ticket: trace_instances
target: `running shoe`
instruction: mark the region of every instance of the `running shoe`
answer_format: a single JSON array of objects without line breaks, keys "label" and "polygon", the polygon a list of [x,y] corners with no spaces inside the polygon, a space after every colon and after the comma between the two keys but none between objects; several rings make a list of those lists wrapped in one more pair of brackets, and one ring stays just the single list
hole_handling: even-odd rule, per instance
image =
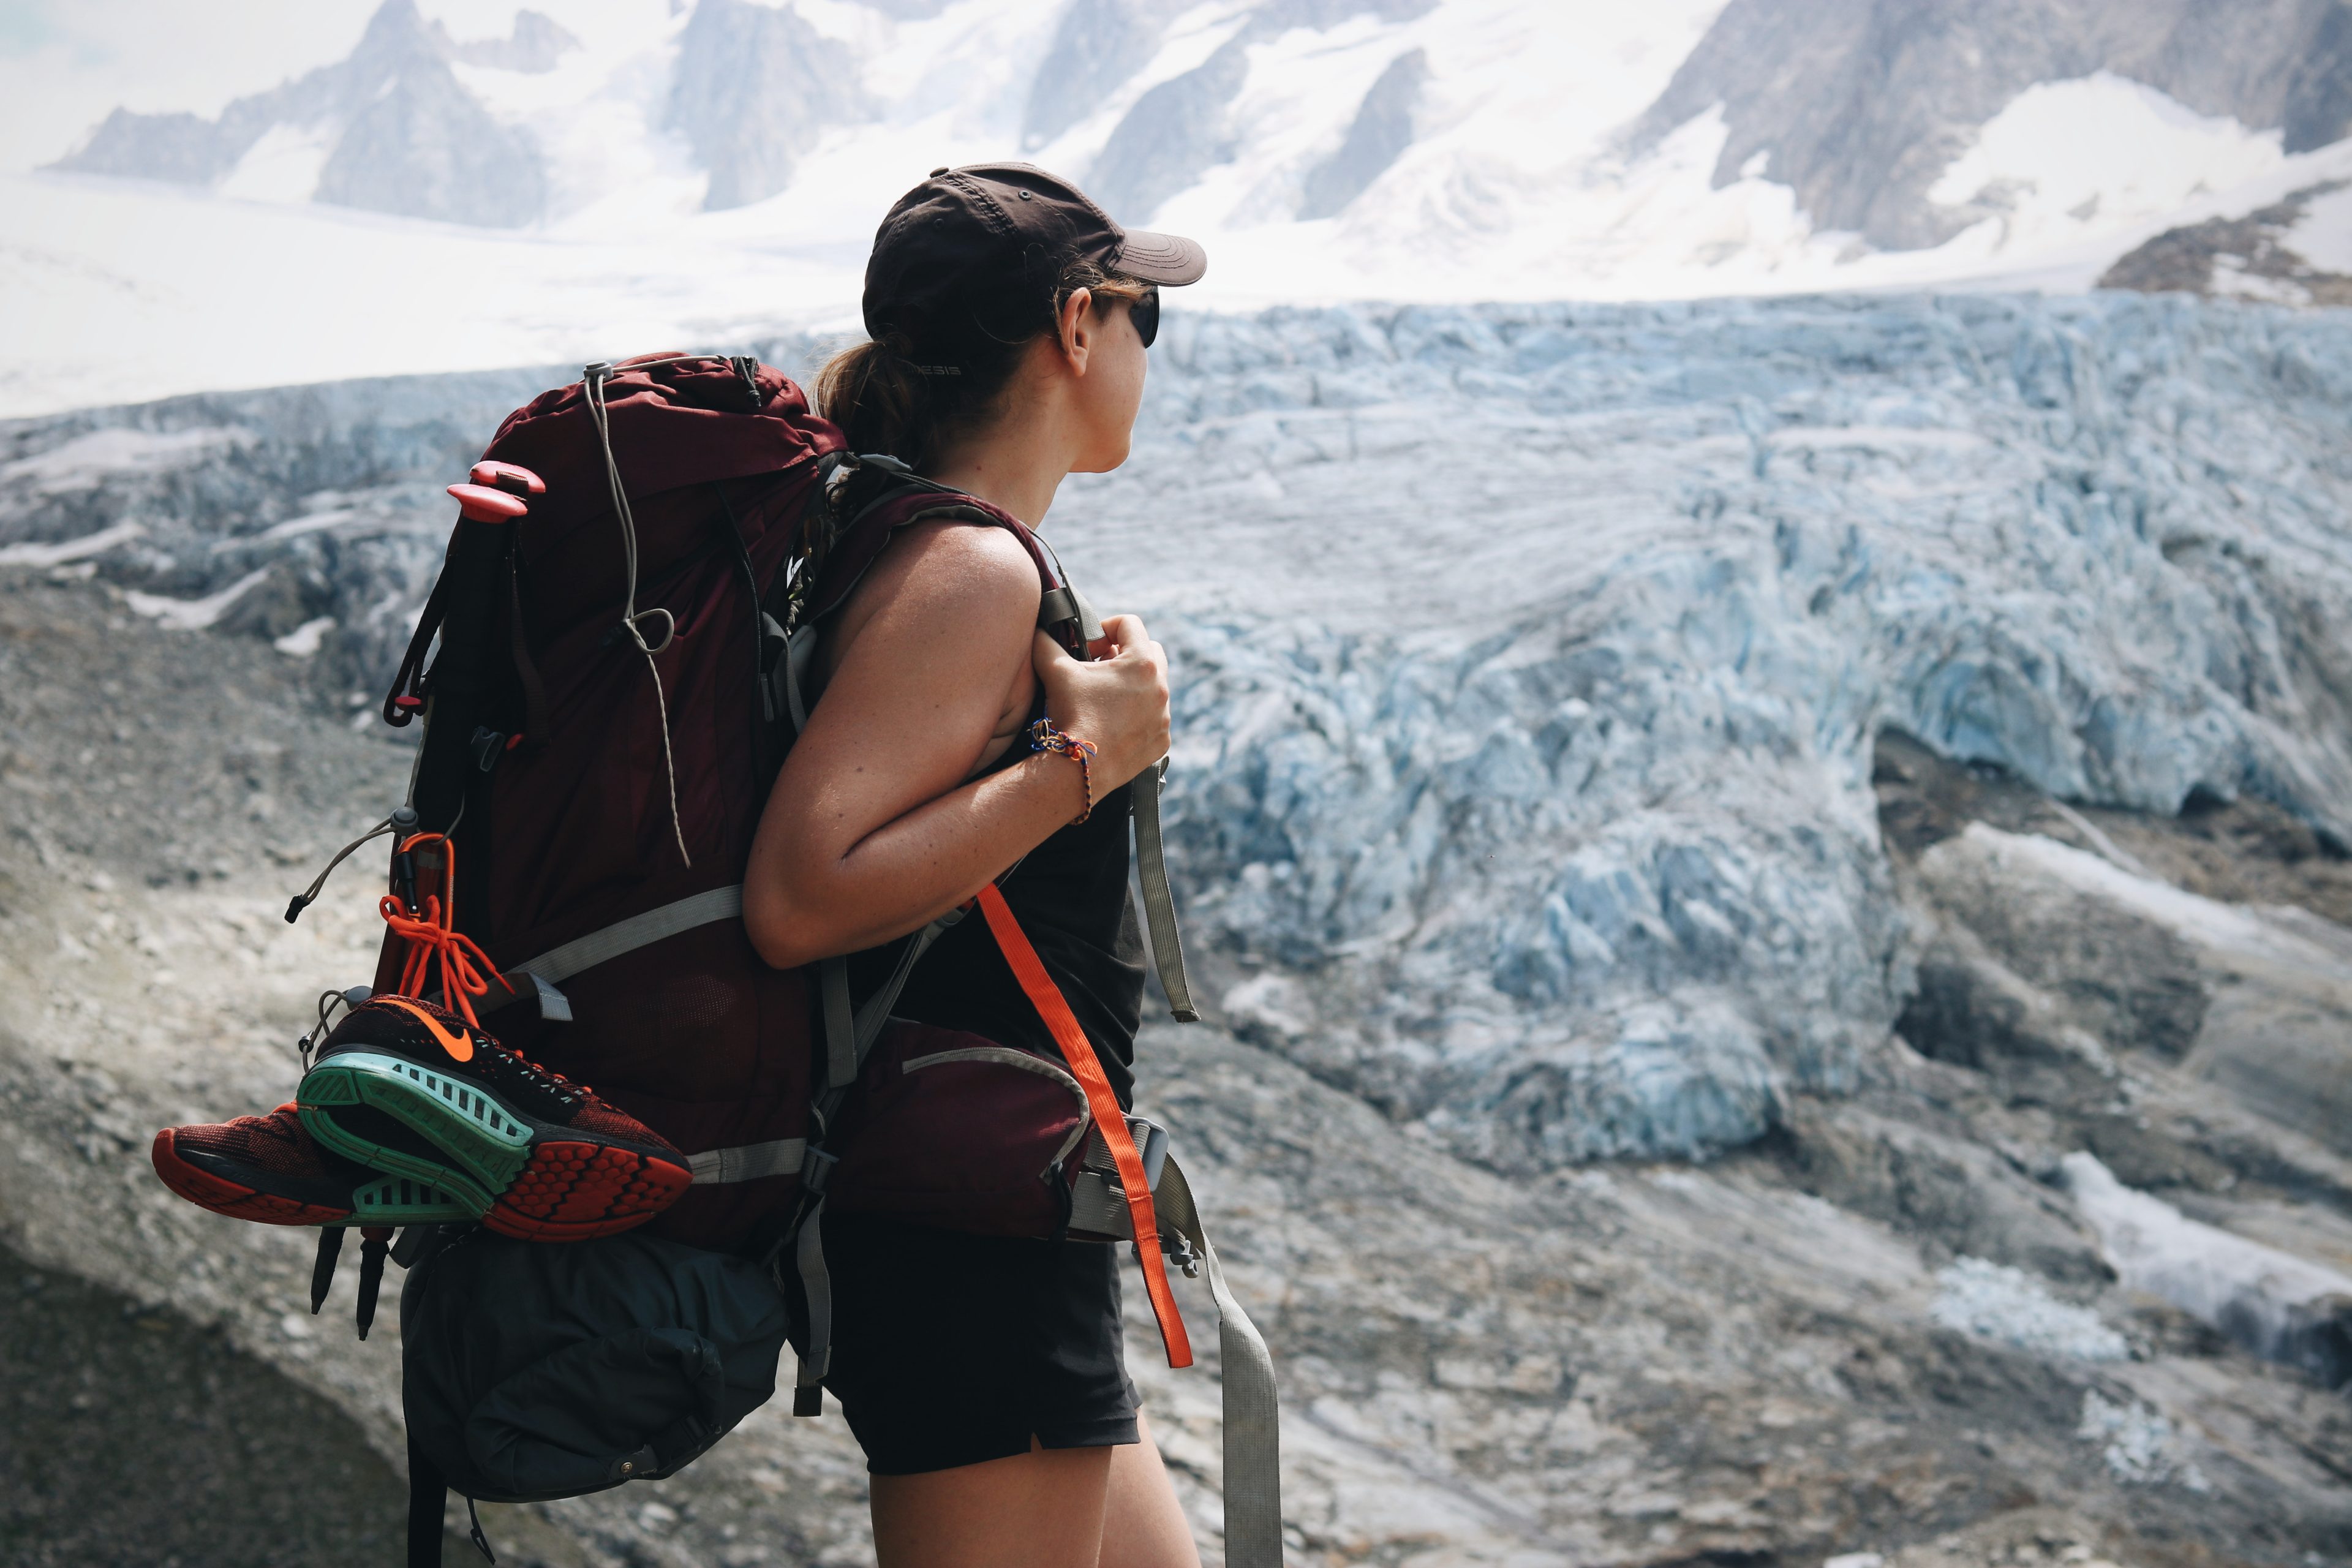
[{"label": "running shoe", "polygon": [[297,1091],[300,1120],[323,1148],[380,1172],[406,1176],[446,1189],[462,1198],[488,1229],[521,1239],[575,1240],[617,1233],[650,1219],[683,1194],[692,1181],[688,1158],[665,1140],[586,1088],[517,1056],[457,1014],[408,996],[383,994],[353,1009],[329,1036]]},{"label": "running shoe", "polygon": [[265,1224],[329,1226],[463,1223],[476,1216],[463,1202],[440,1185],[404,1175],[383,1173],[320,1149],[299,1119],[296,1105],[288,1104],[265,1116],[244,1116],[224,1123],[166,1128],[157,1133],[150,1153],[153,1166],[168,1189],[201,1207],[230,1217]]}]

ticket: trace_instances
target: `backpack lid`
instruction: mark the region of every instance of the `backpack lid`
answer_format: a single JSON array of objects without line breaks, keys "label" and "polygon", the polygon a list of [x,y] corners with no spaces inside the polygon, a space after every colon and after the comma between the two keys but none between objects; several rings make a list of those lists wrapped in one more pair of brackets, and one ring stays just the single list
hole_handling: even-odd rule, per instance
[{"label": "backpack lid", "polygon": [[[719,357],[680,359],[673,353],[655,353],[619,362],[604,389],[612,447],[628,494],[644,497],[685,486],[769,474],[844,449],[846,443],[836,426],[814,413],[802,388],[772,366]],[[544,480],[546,494],[532,500],[530,554],[555,545],[579,525],[612,512],[611,490],[582,381],[541,395],[507,417],[486,449],[484,458],[522,466]]]}]

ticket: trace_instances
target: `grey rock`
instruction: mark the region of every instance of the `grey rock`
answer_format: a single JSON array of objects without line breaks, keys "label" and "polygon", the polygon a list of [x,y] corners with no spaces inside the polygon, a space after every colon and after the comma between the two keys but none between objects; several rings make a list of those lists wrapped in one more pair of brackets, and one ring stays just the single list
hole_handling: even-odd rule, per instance
[{"label": "grey rock", "polygon": [[1768,177],[1790,185],[1818,229],[1853,230],[1890,249],[1931,247],[1998,208],[1996,192],[1953,209],[1932,205],[1925,194],[1980,127],[2026,86],[2106,70],[2156,86],[2204,114],[2231,114],[2254,129],[2289,128],[2290,152],[2338,139],[2352,117],[2352,78],[2342,8],[2332,0],[1733,0],[1633,131],[1633,145],[1643,148],[1719,102],[1730,129],[1714,178],[1727,184],[1758,153],[1769,153]]},{"label": "grey rock", "polygon": [[2274,294],[2325,307],[2352,303],[2352,278],[2317,268],[2286,242],[2313,198],[2341,188],[2343,182],[2328,182],[2295,192],[2285,198],[2236,217],[2219,217],[2164,231],[2120,257],[2099,279],[2100,288],[2212,294],[2217,260],[2226,256],[2244,277],[2264,280]]},{"label": "grey rock", "polygon": [[141,178],[191,184],[207,184],[226,175],[258,135],[243,139],[216,123],[189,113],[139,113],[117,107],[93,132],[83,146],[50,166],[59,171]]},{"label": "grey rock", "polygon": [[[1932,1056],[1922,1039],[1948,1037],[1927,1020],[1935,1009],[1949,1005],[1973,1014],[1994,1005],[1992,995],[2004,988],[1991,968],[2062,1000],[2059,1027],[2081,1028],[2109,1049],[2140,1048],[2177,1059],[2186,1055],[2203,1027],[2210,1000],[2193,946],[2172,930],[2104,900],[2060,886],[2026,884],[1955,846],[1938,847],[1921,858],[1917,873],[1929,897],[1990,952],[1973,963],[1957,951],[1938,962],[1939,978],[1932,982],[1924,965],[1914,1026],[1927,1032],[1905,1037]],[[2021,1016],[2011,1027],[2019,1049],[2032,1032]],[[1955,994],[1938,1003],[1930,994],[1948,985]],[[1960,992],[1983,993],[1964,1001]]]},{"label": "grey rock", "polygon": [[[1400,21],[1425,13],[1434,0],[1265,0],[1204,64],[1146,90],[1114,129],[1086,177],[1089,192],[1113,214],[1144,223],[1163,202],[1194,184],[1207,170],[1234,160],[1238,145],[1228,110],[1247,79],[1250,46],[1294,28],[1329,29],[1359,16]],[[1422,70],[1399,60],[1368,96],[1339,155],[1310,174],[1309,202],[1351,199],[1363,186],[1348,184],[1360,175],[1367,184],[1411,140],[1411,111]],[[1053,71],[1055,113],[1037,123],[1072,124],[1108,93],[1059,84],[1087,78],[1088,51],[1108,63],[1132,58],[1139,65],[1157,38],[1156,24],[1132,22],[1100,0],[1081,0],[1065,18],[1068,57],[1060,39],[1032,98],[1033,115]]]},{"label": "grey rock", "polygon": [[1800,1100],[1783,1128],[1761,1147],[1799,1189],[1824,1198],[1843,1209],[1879,1220],[1922,1245],[1923,1255],[1938,1264],[1957,1257],[1978,1257],[2029,1270],[2044,1282],[2091,1296],[2114,1279],[2084,1226],[2064,1201],[1970,1132],[1923,1124],[1915,1109],[1892,1116],[1880,1108]]},{"label": "grey rock", "polygon": [[698,0],[683,33],[667,112],[666,125],[685,133],[698,163],[710,172],[703,205],[712,210],[750,205],[785,189],[801,155],[824,128],[867,116],[871,109],[858,82],[858,62],[845,47],[819,33],[794,12],[740,0]]},{"label": "grey rock", "polygon": [[1411,145],[1414,132],[1413,117],[1428,71],[1425,50],[1415,49],[1396,58],[1370,89],[1339,149],[1306,175],[1299,211],[1301,219],[1315,219],[1336,216],[1365,191]]},{"label": "grey rock", "polygon": [[355,79],[379,79],[371,94],[351,113],[320,174],[314,199],[359,208],[494,227],[521,226],[536,220],[545,208],[547,191],[542,159],[528,134],[498,122],[459,83],[445,60],[420,33],[397,32],[386,23],[389,8],[372,26],[352,64]]},{"label": "grey rock", "polygon": [[1368,16],[1391,23],[1414,19],[1434,9],[1438,0],[1265,0],[1253,14],[1253,27],[1265,36],[1300,26],[1325,32],[1355,18]]},{"label": "grey rock", "polygon": [[454,45],[453,56],[463,62],[530,74],[541,74],[552,70],[565,53],[581,47],[579,40],[543,12],[526,9],[518,11],[509,37],[477,40]]},{"label": "grey rock", "polygon": [[2299,40],[2300,55],[2289,78],[2285,97],[2279,114],[2284,150],[2290,153],[2305,152],[2335,142],[2352,131],[2352,16],[2339,5],[2326,7],[2309,37]]},{"label": "grey rock", "polygon": [[[1985,952],[1975,934],[1964,926],[1929,946],[1916,961],[1916,989],[1894,1026],[1898,1037],[1924,1056],[1988,1074],[1997,1092],[2011,1100],[2064,1104],[2095,1095],[2116,1071],[2097,1040],[2088,1036],[2058,1001],[2028,983]],[[2066,980],[2089,977],[2064,969]]]},{"label": "grey rock", "polygon": [[[61,1271],[32,1268],[0,1241],[0,1335],[11,1349],[0,1396],[11,1439],[0,1450],[0,1481],[13,1498],[5,1525],[10,1562],[32,1568],[53,1564],[171,1561],[289,1568],[331,1562],[394,1562],[402,1555],[405,1480],[369,1443],[358,1420],[270,1363],[161,1305],[142,1302]],[[446,1553],[472,1548],[459,1536],[444,1542]]]},{"label": "grey rock", "polygon": [[1246,30],[1224,44],[1203,64],[1148,89],[1121,120],[1090,166],[1085,184],[1093,198],[1108,211],[1138,224],[1146,222],[1163,202],[1193,184],[1207,169],[1232,160],[1237,146],[1225,112],[1247,79]]},{"label": "grey rock", "polygon": [[[522,226],[540,217],[547,197],[543,159],[528,135],[498,122],[457,81],[447,63],[457,47],[408,0],[384,0],[351,57],[269,90],[234,100],[215,121],[184,114],[151,116],[117,110],[84,147],[51,166],[65,171],[210,184],[226,176],[263,135],[277,126],[328,127],[336,136],[314,198],[364,209],[497,227]],[[519,15],[514,37],[499,47],[539,54],[562,43]]]},{"label": "grey rock", "polygon": [[1164,8],[1141,0],[1071,0],[1059,21],[1053,42],[1032,83],[1023,118],[1023,146],[1033,149],[1050,142],[1099,107],[1123,80],[1150,62],[1157,48],[1169,16]]}]

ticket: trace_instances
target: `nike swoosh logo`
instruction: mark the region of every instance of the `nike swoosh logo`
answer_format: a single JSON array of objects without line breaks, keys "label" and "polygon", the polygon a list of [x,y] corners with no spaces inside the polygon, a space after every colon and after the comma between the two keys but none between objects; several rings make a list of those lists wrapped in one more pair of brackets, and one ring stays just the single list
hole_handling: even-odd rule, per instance
[{"label": "nike swoosh logo", "polygon": [[373,999],[399,1007],[420,1020],[436,1041],[454,1060],[463,1063],[472,1060],[475,1051],[470,1036],[463,1032],[453,1035],[422,1006],[404,997],[386,994]]}]

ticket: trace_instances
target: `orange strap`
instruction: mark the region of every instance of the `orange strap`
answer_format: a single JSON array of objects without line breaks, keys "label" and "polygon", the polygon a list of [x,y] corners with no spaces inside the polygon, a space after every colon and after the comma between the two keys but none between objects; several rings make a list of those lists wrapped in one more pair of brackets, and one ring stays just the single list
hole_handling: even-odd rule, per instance
[{"label": "orange strap", "polygon": [[982,888],[977,899],[997,943],[1023,987],[1055,1037],[1068,1066],[1085,1091],[1093,1121],[1112,1155],[1128,1204],[1145,1283],[1171,1369],[1191,1366],[1193,1359],[1189,1339],[1169,1283],[1155,1208],[1140,1157],[1115,1094],[1087,1037],[993,882]]}]

